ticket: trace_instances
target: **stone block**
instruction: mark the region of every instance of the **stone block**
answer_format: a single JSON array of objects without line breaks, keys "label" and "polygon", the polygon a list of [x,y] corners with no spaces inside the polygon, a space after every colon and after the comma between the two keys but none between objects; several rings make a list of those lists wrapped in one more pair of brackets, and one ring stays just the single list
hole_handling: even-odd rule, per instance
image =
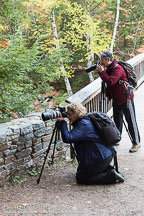
[{"label": "stone block", "polygon": [[4,165],[3,165],[1,166],[0,167],[0,174],[4,169]]},{"label": "stone block", "polygon": [[43,143],[39,144],[33,147],[34,153],[38,152],[38,151],[42,150],[42,144]]},{"label": "stone block", "polygon": [[4,182],[7,175],[7,174],[6,170],[2,170],[4,171],[0,172],[0,182]]},{"label": "stone block", "polygon": [[18,167],[24,164],[24,158],[19,158],[21,159],[17,159],[16,162],[16,166]]},{"label": "stone block", "polygon": [[11,141],[18,138],[19,137],[19,133],[14,133],[11,135],[7,136],[7,140],[10,141]]},{"label": "stone block", "polygon": [[27,169],[31,167],[32,165],[33,167],[33,160],[28,161],[30,162],[25,163],[25,168]]},{"label": "stone block", "polygon": [[4,163],[4,158],[0,158],[0,165],[1,167]]},{"label": "stone block", "polygon": [[32,131],[31,133],[27,134],[24,135],[24,139],[25,141],[30,140],[34,137],[34,135]]},{"label": "stone block", "polygon": [[18,150],[16,149],[11,150],[7,149],[9,150],[5,150],[3,153],[5,157],[7,157],[11,155],[16,154],[14,153]]},{"label": "stone block", "polygon": [[49,144],[49,142],[43,142],[42,145],[43,145],[43,149],[44,149],[48,148]]},{"label": "stone block", "polygon": [[32,142],[32,144],[33,146],[41,143],[41,138],[39,138],[33,137]]},{"label": "stone block", "polygon": [[45,124],[46,127],[54,128],[55,122],[55,120],[51,121],[46,121]]},{"label": "stone block", "polygon": [[10,147],[11,151],[13,149],[17,149],[18,146],[16,145],[11,145]]},{"label": "stone block", "polygon": [[14,167],[14,163],[12,162],[4,166],[4,169],[8,171],[12,169]]},{"label": "stone block", "polygon": [[23,143],[22,143],[17,146],[17,150],[20,151],[25,148],[25,144]]},{"label": "stone block", "polygon": [[4,157],[3,156],[3,152],[1,150],[0,152],[0,158]]},{"label": "stone block", "polygon": [[7,142],[3,143],[0,143],[0,151],[2,151],[7,150],[9,146]]},{"label": "stone block", "polygon": [[38,130],[34,132],[35,137],[39,137],[37,138],[44,136],[44,135],[48,135],[52,133],[52,129],[50,128],[45,128]]},{"label": "stone block", "polygon": [[28,147],[32,147],[32,138],[31,140],[27,140],[25,143],[25,147],[28,148]]},{"label": "stone block", "polygon": [[51,139],[51,135],[45,135],[47,136],[42,136],[42,142],[46,142],[50,140]]},{"label": "stone block", "polygon": [[45,134],[48,135],[52,135],[53,129],[51,128],[45,128]]},{"label": "stone block", "polygon": [[43,149],[40,151],[32,154],[32,158],[35,158],[40,155],[45,153],[47,149]]},{"label": "stone block", "polygon": [[16,159],[14,155],[10,155],[12,156],[6,157],[4,158],[5,164],[8,164],[15,161]]},{"label": "stone block", "polygon": [[18,145],[19,141],[19,139],[17,138],[13,140],[12,141],[11,145]]},{"label": "stone block", "polygon": [[13,132],[13,133],[21,135],[20,134],[20,130],[19,125],[10,125],[9,127]]},{"label": "stone block", "polygon": [[43,121],[41,120],[31,120],[31,123],[34,130],[38,130],[45,127],[45,125]]},{"label": "stone block", "polygon": [[44,159],[44,154],[41,155],[35,158],[33,158],[33,165],[37,165],[38,163],[42,163]]},{"label": "stone block", "polygon": [[23,124],[25,125],[20,125],[20,133],[22,136],[28,134],[30,134],[33,130],[32,125],[30,124]]},{"label": "stone block", "polygon": [[23,151],[17,152],[15,154],[16,158],[17,158],[20,159],[18,158],[23,158],[27,157],[31,154],[32,150],[33,149],[30,148],[26,149],[21,150]]},{"label": "stone block", "polygon": [[6,133],[2,132],[4,133],[0,132],[0,144],[6,142],[7,141],[6,137]]},{"label": "stone block", "polygon": [[25,163],[31,160],[31,156],[27,156],[29,157],[24,158],[24,163]]},{"label": "stone block", "polygon": [[18,145],[22,143],[25,143],[25,139],[24,136],[20,136],[18,139],[18,144],[17,142]]}]

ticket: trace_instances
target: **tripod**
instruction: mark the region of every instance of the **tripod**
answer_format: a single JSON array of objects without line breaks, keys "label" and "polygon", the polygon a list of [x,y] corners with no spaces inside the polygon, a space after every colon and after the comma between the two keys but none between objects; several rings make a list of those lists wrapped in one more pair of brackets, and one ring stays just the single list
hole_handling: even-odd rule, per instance
[{"label": "tripod", "polygon": [[[59,131],[58,121],[56,121],[55,126],[53,130],[53,131],[49,144],[48,149],[47,149],[43,164],[41,170],[39,177],[37,180],[37,184],[41,183],[40,182],[40,181],[43,171],[46,161],[47,158],[50,150],[51,146],[54,136],[55,136],[54,145],[53,152],[51,157],[51,161],[48,162],[49,165],[53,165],[54,161],[54,157],[55,151],[56,146],[59,135],[60,129]],[[70,143],[71,147],[71,150],[72,148],[74,155],[76,156],[77,162],[78,160],[77,155],[75,149],[72,145],[72,143]]]},{"label": "tripod", "polygon": [[102,111],[104,112],[104,106],[105,96],[105,92],[104,94],[105,90],[105,84],[102,80],[101,85],[101,92],[99,106],[99,111],[103,112]]},{"label": "tripod", "polygon": [[40,182],[40,181],[43,171],[46,161],[47,158],[50,150],[51,146],[54,136],[55,136],[54,145],[53,152],[51,157],[51,161],[49,161],[49,165],[52,165],[54,162],[54,155],[57,142],[59,133],[58,122],[59,121],[56,121],[55,126],[53,130],[53,131],[49,144],[48,148],[46,152],[46,153],[42,167],[39,177],[37,180],[37,184],[41,183]]}]

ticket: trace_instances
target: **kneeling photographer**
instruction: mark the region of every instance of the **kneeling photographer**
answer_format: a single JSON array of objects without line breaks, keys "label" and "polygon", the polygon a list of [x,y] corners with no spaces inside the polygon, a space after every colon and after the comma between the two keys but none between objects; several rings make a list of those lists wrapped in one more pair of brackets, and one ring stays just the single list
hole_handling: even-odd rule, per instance
[{"label": "kneeling photographer", "polygon": [[117,172],[110,164],[113,158],[113,155],[110,149],[106,147],[101,139],[92,123],[86,116],[86,108],[82,104],[78,103],[73,103],[67,106],[67,117],[72,124],[73,128],[69,133],[66,122],[61,115],[61,117],[57,118],[59,127],[60,128],[63,142],[68,143],[73,143],[76,152],[79,165],[78,166],[76,176],[77,183],[82,184],[112,184],[120,182],[124,182],[124,178],[121,173]]}]

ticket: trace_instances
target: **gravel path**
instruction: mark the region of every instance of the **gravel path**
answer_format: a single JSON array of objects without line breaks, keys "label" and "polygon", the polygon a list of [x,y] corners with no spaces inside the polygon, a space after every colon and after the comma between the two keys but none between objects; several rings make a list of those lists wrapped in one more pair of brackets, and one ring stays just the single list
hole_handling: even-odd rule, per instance
[{"label": "gravel path", "polygon": [[36,182],[37,177],[31,177],[29,181],[20,184],[14,183],[0,189],[0,216],[39,216],[45,215],[50,216],[58,215],[63,216],[90,216],[94,215],[101,216],[128,216],[133,215],[140,216],[144,215],[143,211],[144,205],[144,160],[138,153],[132,154],[127,153],[127,156],[119,155],[119,164],[121,169],[125,176],[125,182],[119,184],[102,186],[92,185],[94,186],[77,185],[75,179],[76,164],[61,161],[54,168],[48,169],[46,166],[39,185]]}]

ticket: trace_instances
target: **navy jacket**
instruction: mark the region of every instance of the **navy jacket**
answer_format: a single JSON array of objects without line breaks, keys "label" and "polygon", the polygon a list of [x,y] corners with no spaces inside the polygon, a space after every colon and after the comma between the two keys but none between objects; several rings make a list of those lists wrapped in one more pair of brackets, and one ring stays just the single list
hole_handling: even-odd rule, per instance
[{"label": "navy jacket", "polygon": [[67,126],[67,124],[65,120],[60,121],[60,128],[62,136],[63,142],[68,143],[74,143],[74,145],[77,155],[78,160],[80,164],[80,166],[87,168],[93,167],[112,154],[110,150],[105,146],[102,143],[102,141],[92,123],[90,120],[84,118],[80,118],[82,119],[79,119],[73,123],[73,128],[69,133]]}]

